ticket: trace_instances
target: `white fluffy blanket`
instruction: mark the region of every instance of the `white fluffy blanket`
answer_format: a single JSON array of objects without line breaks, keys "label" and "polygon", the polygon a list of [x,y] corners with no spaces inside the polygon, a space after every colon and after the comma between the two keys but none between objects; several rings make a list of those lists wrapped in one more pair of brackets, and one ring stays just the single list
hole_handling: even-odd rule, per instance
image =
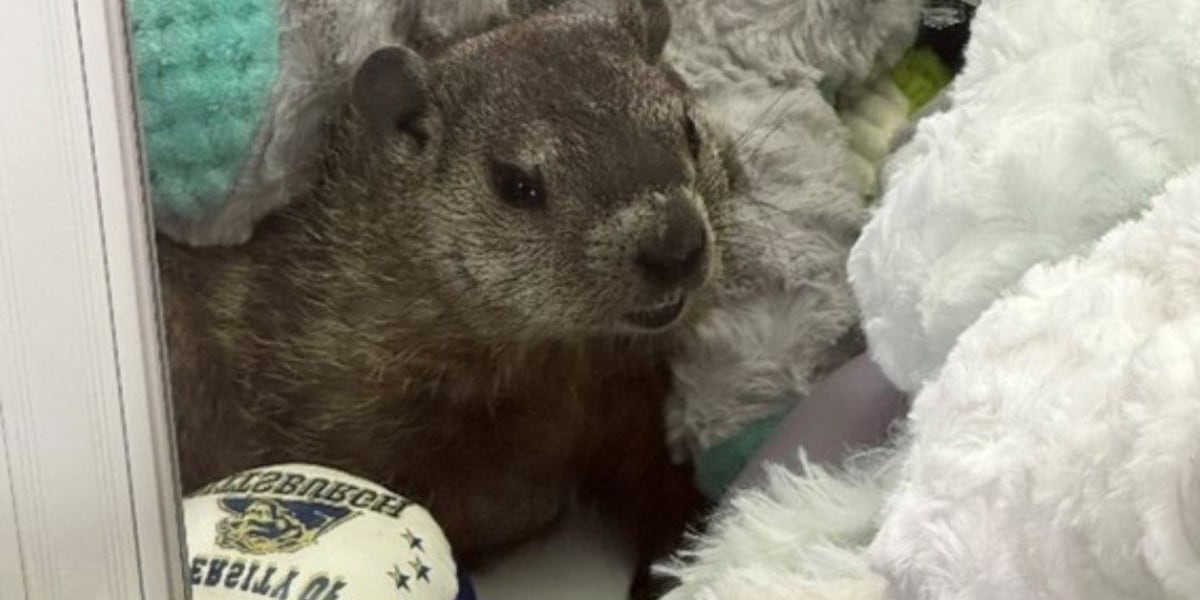
[{"label": "white fluffy blanket", "polygon": [[1200,4],[1192,0],[1006,0],[984,3],[975,18],[965,68],[951,92],[952,109],[927,119],[891,164],[883,203],[851,254],[849,268],[874,358],[899,387],[912,392],[934,377],[959,335],[1007,288],[1034,264],[1082,252],[1099,236],[1144,207],[1166,179],[1200,160],[1200,48],[1195,39],[1200,26]]},{"label": "white fluffy blanket", "polygon": [[883,451],[843,473],[777,474],[767,489],[738,496],[676,572],[684,584],[670,599],[978,599],[1045,598],[1072,600],[1196,598],[1200,593],[1200,305],[1200,172],[1187,173],[1200,157],[1200,4],[1191,0],[990,0],[977,13],[966,68],[951,91],[949,109],[924,121],[890,166],[882,207],[851,254],[850,268],[874,356],[897,383],[919,394],[899,448]]},{"label": "white fluffy blanket", "polygon": [[961,338],[938,379],[921,394],[912,411],[912,442],[897,491],[888,501],[883,528],[871,547],[873,559],[894,585],[894,599],[980,599],[1043,598],[1090,600],[1196,598],[1200,591],[1200,171],[1173,182],[1146,216],[1107,235],[1089,257],[1031,269],[1011,296],[997,303]]}]

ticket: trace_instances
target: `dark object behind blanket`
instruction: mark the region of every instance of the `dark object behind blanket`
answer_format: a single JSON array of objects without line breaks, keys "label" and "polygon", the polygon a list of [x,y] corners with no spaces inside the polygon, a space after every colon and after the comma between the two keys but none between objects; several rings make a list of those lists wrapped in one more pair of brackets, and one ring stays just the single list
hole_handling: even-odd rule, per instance
[{"label": "dark object behind blanket", "polygon": [[[937,54],[948,67],[956,74],[961,70],[965,61],[964,52],[970,37],[970,29],[976,10],[971,3],[958,0],[928,2],[926,9],[926,16],[919,30],[916,46],[928,48]],[[949,20],[954,24],[940,25],[938,15],[932,11],[950,11]]]}]

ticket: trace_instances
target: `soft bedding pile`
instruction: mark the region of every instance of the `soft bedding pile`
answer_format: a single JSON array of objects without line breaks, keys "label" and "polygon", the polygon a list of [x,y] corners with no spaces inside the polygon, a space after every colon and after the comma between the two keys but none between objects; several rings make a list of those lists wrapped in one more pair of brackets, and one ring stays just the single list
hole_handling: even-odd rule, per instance
[{"label": "soft bedding pile", "polygon": [[1147,215],[1105,236],[1088,256],[1033,268],[1010,295],[997,303],[961,337],[937,380],[924,390],[913,409],[913,437],[898,488],[887,503],[882,530],[870,548],[876,566],[893,583],[893,598],[1065,598],[1082,600],[1195,598],[1200,581],[1200,308],[1200,171],[1172,181]]},{"label": "soft bedding pile", "polygon": [[914,392],[935,375],[958,336],[1006,289],[1034,264],[1084,252],[1104,232],[1143,209],[1168,178],[1200,160],[1200,111],[1200,48],[1194,35],[1200,25],[1200,5],[1188,0],[1008,0],[983,4],[975,20],[965,68],[948,99],[953,108],[924,120],[915,138],[892,159],[884,201],[853,252],[849,267],[875,359],[900,387]]},{"label": "soft bedding pile", "polygon": [[670,599],[807,599],[1194,598],[1200,583],[1200,316],[1200,42],[1200,4],[1186,0],[989,0],[976,15],[965,69],[952,86],[945,111],[926,118],[888,166],[882,202],[851,254],[849,269],[873,357],[897,384],[916,395],[910,418],[892,447],[864,455],[839,471],[808,468],[803,476],[777,469],[765,489],[740,493],[673,571],[683,582]]}]

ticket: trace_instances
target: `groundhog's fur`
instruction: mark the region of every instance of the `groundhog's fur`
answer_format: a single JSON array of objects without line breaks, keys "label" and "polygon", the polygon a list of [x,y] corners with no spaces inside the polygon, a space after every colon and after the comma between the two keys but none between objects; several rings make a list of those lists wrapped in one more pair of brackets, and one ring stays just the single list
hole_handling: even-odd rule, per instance
[{"label": "groundhog's fur", "polygon": [[[187,492],[239,470],[286,460],[322,464],[374,480],[429,507],[459,554],[470,560],[548,528],[577,494],[603,503],[628,520],[646,561],[669,547],[700,504],[687,468],[670,464],[663,443],[662,403],[669,390],[672,331],[638,332],[624,315],[657,304],[681,287],[692,292],[682,321],[694,317],[720,264],[720,219],[737,174],[730,145],[706,124],[682,85],[656,62],[665,34],[661,3],[647,1],[649,16],[627,7],[617,23],[597,17],[536,16],[457,43],[426,61],[407,49],[386,49],[369,59],[355,82],[354,101],[334,124],[322,185],[263,222],[245,247],[190,249],[160,239],[159,247],[183,484]],[[649,273],[640,261],[649,247],[667,253],[691,231],[698,251],[689,274]],[[496,174],[498,164],[519,166],[545,183],[529,205],[507,203]]]}]

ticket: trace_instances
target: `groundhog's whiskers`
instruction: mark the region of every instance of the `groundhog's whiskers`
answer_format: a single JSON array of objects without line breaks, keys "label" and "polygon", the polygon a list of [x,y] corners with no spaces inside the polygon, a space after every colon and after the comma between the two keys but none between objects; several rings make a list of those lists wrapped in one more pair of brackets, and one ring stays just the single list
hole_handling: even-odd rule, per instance
[{"label": "groundhog's whiskers", "polygon": [[778,94],[773,101],[763,108],[737,136],[733,142],[734,151],[740,151],[743,143],[747,140],[748,136],[757,130],[764,120],[771,116],[773,111],[777,109],[782,110],[781,103],[789,90],[785,89]]}]

